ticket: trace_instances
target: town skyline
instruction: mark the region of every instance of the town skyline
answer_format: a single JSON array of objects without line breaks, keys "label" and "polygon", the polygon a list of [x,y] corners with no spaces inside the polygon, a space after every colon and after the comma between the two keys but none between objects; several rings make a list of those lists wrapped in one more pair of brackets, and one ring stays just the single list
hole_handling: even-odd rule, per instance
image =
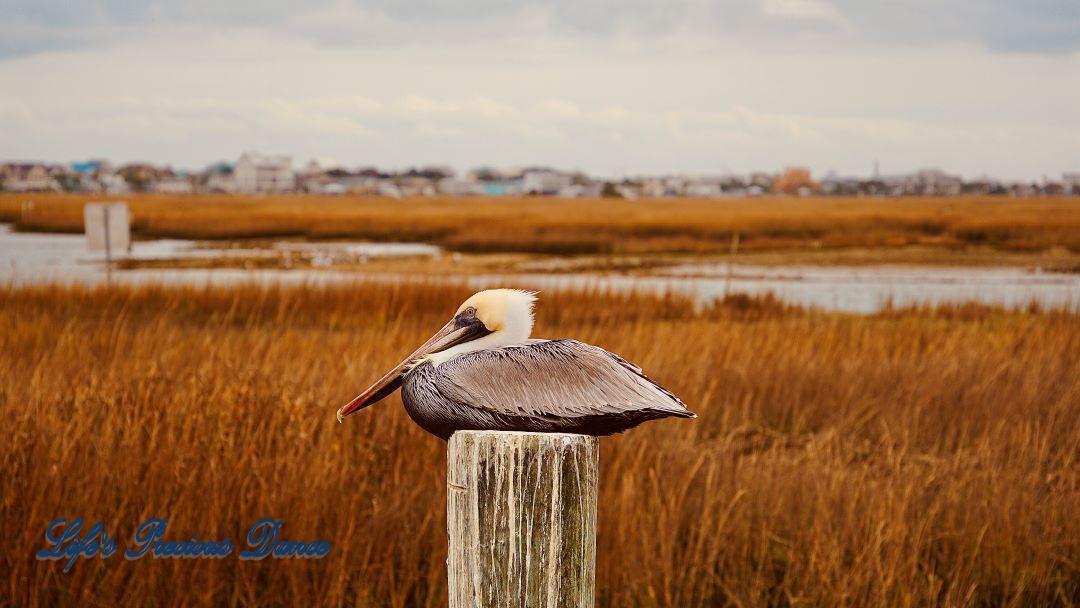
[{"label": "town skyline", "polygon": [[259,150],[252,148],[245,148],[239,152],[209,160],[187,164],[144,158],[113,158],[103,154],[91,154],[64,159],[32,157],[0,157],[0,164],[76,165],[87,162],[105,162],[113,166],[144,165],[168,169],[181,174],[196,174],[205,172],[223,164],[232,165],[240,155],[250,154],[288,159],[294,170],[300,173],[306,165],[316,164],[327,169],[341,169],[351,171],[374,170],[388,174],[397,174],[429,168],[449,169],[457,176],[484,169],[515,171],[531,169],[550,169],[571,173],[582,173],[598,180],[620,180],[654,176],[718,177],[780,172],[791,167],[806,168],[816,177],[852,177],[867,178],[904,175],[927,170],[940,170],[965,180],[990,179],[1003,182],[1023,182],[1060,181],[1069,175],[1080,173],[1080,163],[1060,171],[1045,170],[1029,178],[1016,178],[984,171],[961,172],[950,167],[925,163],[902,167],[887,167],[875,158],[863,170],[843,171],[830,167],[818,171],[813,163],[799,162],[735,169],[722,166],[697,170],[687,169],[676,169],[661,171],[632,171],[616,174],[596,173],[582,167],[570,166],[556,162],[490,163],[465,164],[439,160],[396,164],[368,161],[342,162],[328,155],[299,156],[288,152]]},{"label": "town skyline", "polygon": [[[418,155],[417,159],[379,160],[376,155],[358,154],[344,156],[316,152],[311,154],[294,153],[287,150],[271,149],[273,155],[289,157],[299,162],[315,161],[351,169],[376,168],[390,172],[403,172],[416,168],[433,166],[450,167],[457,173],[464,173],[477,168],[495,167],[511,169],[541,167],[586,173],[599,179],[619,180],[648,175],[676,175],[699,176],[734,175],[773,171],[792,166],[809,168],[814,175],[871,176],[876,171],[882,175],[899,175],[938,167],[967,180],[988,178],[1006,182],[1034,182],[1057,179],[1080,170],[1080,156],[1073,162],[1062,162],[1053,167],[1024,171],[996,171],[992,169],[968,166],[967,170],[933,161],[892,163],[876,157],[868,157],[861,163],[833,164],[795,159],[757,165],[718,162],[710,164],[707,158],[700,159],[685,166],[661,165],[668,168],[638,169],[627,167],[607,171],[591,169],[586,165],[568,165],[557,160],[523,159],[517,162],[465,162],[430,156]],[[91,150],[86,154],[73,154],[54,158],[28,154],[0,154],[0,163],[19,163],[71,164],[93,159],[106,160],[116,165],[147,164],[171,168],[178,172],[197,173],[217,164],[232,162],[228,154],[195,159],[171,159],[164,155],[122,156]],[[248,147],[241,150],[249,152],[269,149],[260,147]],[[0,141],[0,151],[6,144]]]},{"label": "town skyline", "polygon": [[1040,180],[1004,180],[985,175],[969,179],[932,166],[901,173],[884,173],[875,161],[871,175],[841,175],[835,172],[815,176],[808,167],[796,166],[746,172],[640,174],[614,178],[544,165],[509,167],[483,166],[460,172],[448,164],[415,165],[401,169],[387,169],[372,165],[348,167],[329,159],[314,159],[295,167],[291,155],[273,155],[244,151],[235,162],[219,161],[195,171],[177,170],[169,166],[143,162],[115,164],[104,158],[68,163],[0,162],[0,190],[11,192],[58,191],[121,194],[129,192],[251,194],[379,195],[393,198],[444,195],[455,196],[492,196],[539,195],[575,198],[584,197],[656,198],[675,197],[713,198],[759,196],[768,194],[809,195],[903,196],[918,195],[951,196],[973,194],[1027,196],[1080,194],[1080,171],[1062,173],[1059,180],[1046,175]]}]

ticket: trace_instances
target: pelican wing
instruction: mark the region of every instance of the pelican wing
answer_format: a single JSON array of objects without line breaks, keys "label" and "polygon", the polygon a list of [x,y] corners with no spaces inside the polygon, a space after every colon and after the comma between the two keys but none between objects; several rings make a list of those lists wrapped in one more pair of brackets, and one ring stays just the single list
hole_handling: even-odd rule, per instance
[{"label": "pelican wing", "polygon": [[500,414],[541,418],[576,418],[601,415],[614,415],[637,411],[651,411],[661,414],[688,417],[693,416],[678,398],[644,376],[639,368],[603,349],[574,340],[534,340],[522,345],[471,352],[442,363],[436,372],[436,386],[443,395],[457,402]]}]

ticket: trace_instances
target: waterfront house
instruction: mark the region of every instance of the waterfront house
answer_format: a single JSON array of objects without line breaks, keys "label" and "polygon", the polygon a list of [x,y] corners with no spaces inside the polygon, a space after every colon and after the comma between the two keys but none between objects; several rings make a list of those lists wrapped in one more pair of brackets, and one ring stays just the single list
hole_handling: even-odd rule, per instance
[{"label": "waterfront house", "polygon": [[233,177],[237,193],[263,194],[292,192],[295,188],[295,179],[291,164],[291,157],[284,155],[265,155],[252,152],[248,152],[243,154],[235,165]]}]

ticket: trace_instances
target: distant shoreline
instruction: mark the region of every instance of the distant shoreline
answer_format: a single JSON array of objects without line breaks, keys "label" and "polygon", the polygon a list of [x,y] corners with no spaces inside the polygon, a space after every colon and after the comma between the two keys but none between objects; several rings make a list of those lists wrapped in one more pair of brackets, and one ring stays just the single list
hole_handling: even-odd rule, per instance
[{"label": "distant shoreline", "polygon": [[400,200],[372,197],[197,195],[132,194],[119,196],[88,194],[0,193],[0,222],[11,222],[16,231],[82,233],[82,205],[89,201],[126,200],[131,206],[134,239],[173,238],[200,240],[283,239],[430,243],[447,251],[473,255],[524,254],[535,256],[592,256],[609,259],[664,256],[726,259],[734,253],[742,261],[758,264],[874,264],[1035,266],[1066,270],[1080,267],[1080,199],[1061,197],[1018,199],[989,196],[885,199],[848,197],[650,200],[456,197],[426,197]]}]

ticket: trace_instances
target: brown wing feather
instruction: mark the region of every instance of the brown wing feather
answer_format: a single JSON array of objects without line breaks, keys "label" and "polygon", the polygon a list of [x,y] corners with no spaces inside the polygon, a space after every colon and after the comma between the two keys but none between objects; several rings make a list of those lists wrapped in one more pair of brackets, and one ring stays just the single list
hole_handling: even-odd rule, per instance
[{"label": "brown wing feather", "polygon": [[688,417],[693,416],[679,399],[641,374],[639,368],[600,348],[574,340],[533,341],[525,345],[480,351],[466,354],[443,363],[437,368],[436,383],[439,391],[454,401],[490,411],[513,416],[573,418],[650,410]]}]

